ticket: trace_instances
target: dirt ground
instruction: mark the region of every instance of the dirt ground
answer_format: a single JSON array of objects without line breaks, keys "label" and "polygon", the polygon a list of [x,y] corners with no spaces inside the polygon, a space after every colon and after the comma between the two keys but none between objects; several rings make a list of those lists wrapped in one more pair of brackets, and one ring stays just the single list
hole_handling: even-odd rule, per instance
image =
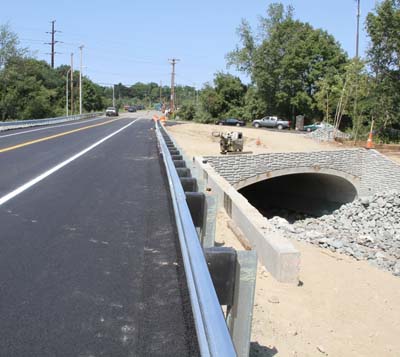
[{"label": "dirt ground", "polygon": [[[336,150],[340,148],[339,144],[323,143],[319,143],[306,137],[301,133],[293,131],[289,132],[288,130],[276,131],[261,129],[212,125],[181,122],[170,122],[168,129],[178,141],[181,140],[185,145],[184,149],[187,154],[192,156],[219,155],[219,138],[212,135],[212,133],[218,134],[219,132],[242,131],[244,136],[244,151],[249,153],[258,154],[268,152],[287,152],[304,151],[306,152],[318,150]],[[256,144],[259,139],[259,145]]]},{"label": "dirt ground", "polygon": [[[364,262],[301,242],[293,241],[293,245],[301,252],[301,263],[300,282],[298,286],[279,283],[261,266],[258,267],[252,334],[251,356],[336,356],[340,357],[353,356],[361,357],[376,356],[400,357],[400,278],[375,268]],[[271,152],[329,150],[341,148],[334,144],[321,144],[297,134],[285,132],[273,132],[260,129],[240,128],[246,139],[244,150],[256,153]],[[212,137],[212,131],[228,131],[227,127],[222,127],[189,123],[168,126],[169,131],[187,155],[219,155],[218,139]],[[243,249],[232,231],[227,226],[229,217],[221,210],[218,214],[216,236],[219,243],[239,249]],[[256,145],[257,138],[261,141],[261,145]]]}]

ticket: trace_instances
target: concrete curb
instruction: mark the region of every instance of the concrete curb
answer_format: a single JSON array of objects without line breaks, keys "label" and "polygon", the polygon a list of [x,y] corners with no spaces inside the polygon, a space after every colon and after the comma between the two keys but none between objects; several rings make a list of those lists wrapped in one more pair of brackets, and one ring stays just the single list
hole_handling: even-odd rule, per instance
[{"label": "concrete curb", "polygon": [[252,206],[248,202],[241,194],[212,168],[202,157],[195,157],[195,165],[199,173],[203,173],[203,179],[205,183],[205,187],[217,196],[217,203],[218,207],[224,207],[227,213],[236,224],[256,251],[261,263],[278,281],[286,283],[298,283],[299,278],[300,254],[287,239],[279,235],[262,215]]}]

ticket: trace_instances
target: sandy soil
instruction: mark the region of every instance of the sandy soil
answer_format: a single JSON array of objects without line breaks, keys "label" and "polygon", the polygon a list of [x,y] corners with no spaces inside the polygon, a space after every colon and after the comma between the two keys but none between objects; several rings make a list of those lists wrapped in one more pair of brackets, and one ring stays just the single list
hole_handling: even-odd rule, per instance
[{"label": "sandy soil", "polygon": [[[251,352],[251,356],[355,356],[359,357],[376,356],[400,356],[400,278],[379,270],[363,262],[304,243],[292,241],[301,253],[302,260],[299,286],[278,283],[262,266],[258,268],[253,324]],[[244,128],[242,130],[247,138],[245,149],[256,153],[267,152],[330,150],[339,148],[334,144],[320,144],[296,134]],[[189,156],[219,154],[218,141],[211,138],[211,131],[221,131],[221,127],[189,123],[167,128]],[[241,245],[227,225],[229,217],[221,210],[218,214],[216,236],[219,243],[241,249]],[[255,142],[259,137],[263,145],[257,146]]]},{"label": "sandy soil", "polygon": [[[336,150],[341,147],[340,144],[323,143],[319,143],[296,132],[289,132],[288,130],[276,131],[243,127],[239,128],[206,124],[199,124],[183,122],[173,122],[169,124],[168,129],[178,141],[180,140],[185,143],[184,149],[187,154],[192,156],[205,155],[219,155],[219,138],[212,135],[212,133],[239,131],[243,132],[244,138],[244,151],[250,151],[256,154],[268,152],[286,152],[303,151],[328,150]],[[256,145],[259,138],[260,145]]]}]

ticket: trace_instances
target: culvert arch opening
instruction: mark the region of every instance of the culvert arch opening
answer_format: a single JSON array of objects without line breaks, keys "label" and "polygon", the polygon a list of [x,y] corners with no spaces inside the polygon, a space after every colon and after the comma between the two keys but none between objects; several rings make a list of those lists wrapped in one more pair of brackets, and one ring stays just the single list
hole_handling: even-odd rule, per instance
[{"label": "culvert arch opening", "polygon": [[354,201],[357,196],[357,189],[351,182],[344,178],[339,176],[329,174],[317,173],[296,173],[270,178],[239,189],[239,192],[256,208],[266,217],[280,216],[292,222],[301,219],[307,216],[319,217],[326,214],[330,214],[344,204]]}]

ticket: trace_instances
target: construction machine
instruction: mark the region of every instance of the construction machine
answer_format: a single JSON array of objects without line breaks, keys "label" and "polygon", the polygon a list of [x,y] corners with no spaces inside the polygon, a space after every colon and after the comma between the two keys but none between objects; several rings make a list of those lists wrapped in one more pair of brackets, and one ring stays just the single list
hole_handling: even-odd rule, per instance
[{"label": "construction machine", "polygon": [[243,143],[244,141],[242,132],[228,132],[226,133],[220,133],[220,150],[221,154],[225,154],[229,152],[242,152],[243,150]]}]

